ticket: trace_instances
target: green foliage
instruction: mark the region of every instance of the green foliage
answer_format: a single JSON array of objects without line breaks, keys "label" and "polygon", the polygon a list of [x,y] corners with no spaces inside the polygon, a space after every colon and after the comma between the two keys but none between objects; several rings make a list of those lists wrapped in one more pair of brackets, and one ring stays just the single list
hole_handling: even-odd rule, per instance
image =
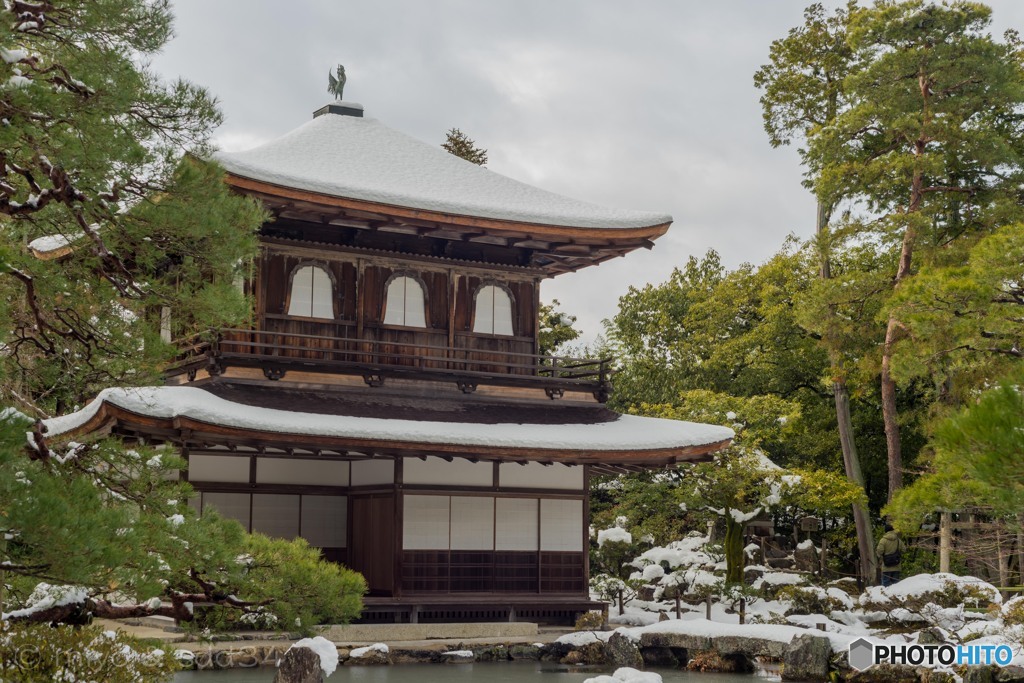
[{"label": "green foliage", "polygon": [[446,151],[471,163],[482,166],[487,163],[487,150],[482,148],[477,147],[474,141],[457,128],[452,128],[447,132],[445,142],[441,145]]},{"label": "green foliage", "polygon": [[280,625],[309,635],[315,625],[327,623],[347,623],[358,616],[362,608],[362,597],[368,588],[362,575],[339,565],[322,560],[319,550],[309,547],[306,541],[300,538],[289,541],[269,538],[260,534],[248,535],[245,549],[247,553],[245,578],[248,589],[245,594],[263,593],[275,597],[266,609],[277,617]]},{"label": "green foliage", "polygon": [[[162,83],[144,64],[172,35],[167,0],[62,0],[51,3],[9,3],[0,8],[1,83],[0,170],[0,308],[7,323],[0,332],[0,397],[36,417],[72,410],[112,383],[131,386],[153,383],[172,349],[160,341],[161,309],[170,308],[175,336],[246,320],[252,308],[238,287],[256,250],[256,231],[267,216],[257,203],[230,192],[217,165],[206,162],[210,131],[221,119],[211,95],[187,82]],[[44,617],[61,621],[83,611],[106,615],[161,613],[184,621],[192,618],[186,604],[265,613],[306,626],[320,619],[345,620],[357,613],[364,585],[357,575],[326,563],[304,544],[249,538],[238,524],[209,513],[201,518],[186,504],[192,490],[176,476],[184,462],[168,451],[140,447],[129,451],[113,439],[51,446],[43,436],[28,450],[24,435],[32,423],[5,409],[0,420],[0,530],[11,539],[0,544],[0,558],[11,587],[5,606],[24,604],[39,581],[82,587],[87,601]],[[241,557],[259,558],[251,567]]]},{"label": "green foliage", "polygon": [[360,574],[326,561],[302,540],[287,541],[246,534],[239,524],[208,510],[201,518],[186,502],[192,492],[188,484],[171,477],[185,462],[168,451],[142,447],[127,451],[113,439],[89,445],[69,445],[64,453],[53,453],[49,459],[28,460],[24,450],[26,421],[11,414],[0,421],[0,530],[14,537],[0,547],[0,562],[5,563],[11,587],[5,608],[24,602],[40,580],[84,587],[91,601],[87,609],[104,615],[108,594],[116,590],[120,602],[133,600],[139,605],[157,597],[172,606],[148,608],[146,613],[163,613],[181,620],[191,620],[191,613],[173,607],[185,601],[206,607],[204,618],[223,626],[235,622],[249,612],[256,612],[280,628],[305,630],[321,622],[346,622],[358,615],[366,585]]},{"label": "green foliage", "polygon": [[933,385],[935,394],[947,405],[972,400],[972,390],[1001,375],[1021,361],[1020,341],[1024,336],[1024,280],[1020,266],[1024,259],[1024,224],[1016,223],[1000,227],[972,245],[963,262],[959,259],[927,265],[893,296],[892,303],[914,343],[900,349],[895,358],[895,376],[906,382],[924,378]]},{"label": "green foliage", "polygon": [[580,332],[574,327],[577,318],[559,310],[560,303],[557,299],[548,304],[541,303],[538,315],[539,324],[538,331],[540,355],[558,355],[560,347],[569,342],[574,341],[580,336]]},{"label": "green foliage", "polygon": [[791,29],[787,37],[773,42],[770,49],[770,62],[759,69],[754,76],[754,85],[765,92],[760,99],[763,109],[764,126],[773,147],[789,144],[795,136],[804,137],[809,133],[832,123],[841,107],[845,108],[843,93],[844,80],[852,69],[855,56],[847,40],[848,25],[851,13],[856,9],[855,2],[848,2],[847,7],[837,9],[832,16],[827,16],[821,3],[814,3],[804,11],[804,24]]},{"label": "green foliage", "polygon": [[74,628],[69,626],[21,625],[0,622],[0,678],[11,683],[36,683],[44,681],[103,681],[109,683],[133,683],[137,681],[169,681],[180,667],[172,652],[144,644],[119,632],[103,631],[97,627]]},{"label": "green foliage", "polygon": [[1024,511],[1024,439],[1020,427],[1024,404],[1020,388],[1024,380],[1024,373],[1018,369],[1002,382],[979,395],[974,403],[943,420],[937,425],[932,443],[934,454],[929,471],[911,486],[900,492],[885,510],[897,528],[907,532],[917,529],[925,516],[937,510],[951,511],[972,508],[990,508],[997,514],[1017,514]]},{"label": "green foliage", "polygon": [[774,598],[790,604],[785,613],[786,616],[816,614],[829,615],[832,611],[844,609],[844,603],[836,597],[829,596],[825,591],[818,587],[787,585],[778,589]]},{"label": "green foliage", "polygon": [[[9,323],[0,333],[8,351],[0,359],[3,389],[26,410],[62,413],[109,384],[150,382],[170,350],[158,342],[160,308],[171,308],[176,333],[243,320],[249,308],[232,285],[255,252],[255,232],[265,216],[255,202],[228,192],[216,167],[182,155],[188,150],[199,157],[207,154],[210,130],[221,121],[213,99],[204,89],[183,81],[164,83],[144,67],[146,57],[158,51],[171,34],[169,3],[164,0],[63,0],[52,3],[17,3],[0,10],[0,45],[10,52],[0,64],[0,83],[20,78],[20,86],[0,89],[4,123],[0,130],[0,307]],[[52,237],[45,261],[35,257],[26,246],[34,239]]]}]

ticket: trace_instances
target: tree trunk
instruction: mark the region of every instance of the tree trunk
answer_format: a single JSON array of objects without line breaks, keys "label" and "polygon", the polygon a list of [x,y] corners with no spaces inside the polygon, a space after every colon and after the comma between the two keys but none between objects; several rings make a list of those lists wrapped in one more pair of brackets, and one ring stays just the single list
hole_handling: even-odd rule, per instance
[{"label": "tree trunk", "polygon": [[890,503],[895,493],[902,487],[902,460],[901,443],[896,402],[896,386],[891,374],[892,355],[899,323],[891,316],[888,322],[885,338],[881,368],[881,401],[887,450],[888,476],[888,492],[887,499]]},{"label": "tree trunk", "polygon": [[1003,530],[1000,525],[995,528],[996,556],[998,567],[999,587],[1004,588],[1010,586],[1009,577],[1009,564],[1010,554],[1005,551]]},{"label": "tree trunk", "polygon": [[[864,490],[864,480],[854,440],[847,387],[843,378],[839,378],[832,383],[841,445],[843,454],[844,466],[848,480]],[[860,573],[866,585],[874,584],[876,573],[876,561],[873,536],[869,513],[866,504],[860,503],[852,505],[857,535]]]},{"label": "tree trunk", "polygon": [[726,530],[724,544],[727,565],[726,576],[726,585],[743,583],[744,573],[743,524],[735,521],[727,508],[725,517],[726,525]]},{"label": "tree trunk", "polygon": [[952,513],[948,511],[943,511],[940,516],[940,536],[939,559],[939,571],[945,573],[950,572],[951,547],[952,543]]},{"label": "tree trunk", "polygon": [[1024,587],[1024,513],[1018,513],[1017,518],[1017,529],[1016,533],[1017,545],[1018,569],[1018,584]]},{"label": "tree trunk", "polygon": [[[848,480],[865,492],[864,480],[856,448],[849,404],[849,396],[844,376],[837,372],[833,384],[833,391],[840,442],[845,470]],[[875,572],[875,560],[873,534],[866,505],[853,505],[853,511],[858,543],[860,572],[865,583],[869,585],[874,582]],[[820,277],[824,280],[831,279],[830,260],[828,250],[823,240],[830,216],[831,210],[819,199],[817,207],[816,233],[819,243],[820,267]],[[833,349],[829,349],[830,361],[834,367],[841,365],[839,354]]]}]

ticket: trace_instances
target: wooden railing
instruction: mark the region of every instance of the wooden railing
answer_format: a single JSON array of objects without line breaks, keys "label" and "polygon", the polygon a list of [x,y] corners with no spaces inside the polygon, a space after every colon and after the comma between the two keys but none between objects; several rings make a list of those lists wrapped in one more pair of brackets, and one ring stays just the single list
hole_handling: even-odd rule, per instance
[{"label": "wooden railing", "polygon": [[292,331],[256,330],[223,328],[210,331],[179,343],[180,352],[165,373],[169,376],[187,374],[191,381],[201,369],[215,376],[231,366],[260,367],[268,379],[279,379],[291,370],[309,372],[361,375],[369,386],[379,386],[389,377],[455,382],[465,393],[473,392],[478,384],[543,388],[551,399],[559,397],[566,391],[593,393],[599,401],[605,401],[610,393],[611,359],[584,359],[541,355],[489,348],[470,348],[412,342],[407,340],[423,332],[408,333],[403,339],[402,330],[367,329],[362,339],[351,336],[326,336],[319,334],[298,334]]}]

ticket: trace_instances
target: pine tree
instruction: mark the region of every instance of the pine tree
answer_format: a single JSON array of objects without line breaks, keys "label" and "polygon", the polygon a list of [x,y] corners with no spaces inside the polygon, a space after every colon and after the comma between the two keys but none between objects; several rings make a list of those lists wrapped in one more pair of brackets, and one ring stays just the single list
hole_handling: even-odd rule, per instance
[{"label": "pine tree", "polygon": [[[145,447],[127,451],[116,439],[59,445],[48,441],[34,420],[81,406],[105,386],[159,383],[158,370],[174,349],[160,341],[161,310],[171,309],[177,334],[244,320],[252,308],[235,284],[253,255],[264,212],[255,202],[230,194],[218,168],[205,160],[211,128],[221,120],[213,98],[203,89],[183,81],[164,84],[142,64],[171,37],[171,19],[168,0],[15,0],[0,7],[0,316],[0,583],[0,612],[19,605],[28,609],[12,619],[79,622],[91,614],[113,618],[163,614],[186,622],[196,617],[189,605],[217,606],[243,613],[264,610],[292,624],[352,618],[365,585],[358,575],[320,560],[318,552],[301,544],[248,536],[237,523],[206,514],[201,519],[187,504],[190,488],[173,476],[185,463],[167,452]],[[66,604],[32,600],[41,583],[76,587]],[[26,448],[25,431],[33,431],[32,448]],[[311,584],[323,593],[308,595]]]},{"label": "pine tree", "polygon": [[487,163],[487,150],[485,149],[476,147],[476,143],[457,128],[452,128],[447,133],[445,142],[440,146],[450,153],[474,164],[482,166]]},{"label": "pine tree", "polygon": [[[963,263],[969,246],[980,237],[1021,216],[1018,190],[1024,177],[1020,108],[1024,101],[1024,72],[1019,41],[1013,32],[1001,43],[986,33],[992,12],[978,2],[957,2],[939,5],[916,0],[881,0],[869,9],[849,4],[844,40],[835,44],[830,58],[846,55],[847,70],[840,82],[834,117],[826,120],[802,120],[793,116],[774,119],[785,126],[798,126],[807,139],[801,154],[807,169],[807,181],[825,207],[848,206],[855,212],[832,227],[828,235],[834,249],[844,240],[855,246],[869,244],[891,255],[891,266],[881,280],[887,284],[876,291],[885,333],[873,358],[879,384],[887,445],[890,497],[902,486],[904,465],[900,412],[907,396],[898,397],[894,359],[908,339],[907,328],[891,298],[911,281],[923,265]],[[805,79],[782,82],[780,92],[798,101],[809,93],[823,102],[829,98],[825,84]],[[844,282],[854,287],[880,280],[876,272],[846,272]],[[828,319],[828,309],[845,301],[844,295],[828,284],[821,291],[832,290],[839,298],[822,302],[820,318]],[[807,40],[794,40],[796,48],[815,49],[810,32]]]}]

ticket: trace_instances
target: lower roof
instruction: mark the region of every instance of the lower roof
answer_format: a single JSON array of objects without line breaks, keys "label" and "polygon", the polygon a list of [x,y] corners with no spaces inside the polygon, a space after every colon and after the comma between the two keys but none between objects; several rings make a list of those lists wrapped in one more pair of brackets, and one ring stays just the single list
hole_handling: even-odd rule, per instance
[{"label": "lower roof", "polygon": [[617,414],[602,407],[562,405],[453,406],[439,400],[369,403],[332,393],[213,384],[204,387],[174,386],[106,389],[81,411],[43,421],[47,437],[68,438],[112,429],[181,444],[265,446],[271,448],[299,448],[337,452],[341,455],[437,455],[499,460],[560,462],[568,464],[605,464],[657,466],[702,459],[728,445],[735,433],[726,427],[680,421]]}]

